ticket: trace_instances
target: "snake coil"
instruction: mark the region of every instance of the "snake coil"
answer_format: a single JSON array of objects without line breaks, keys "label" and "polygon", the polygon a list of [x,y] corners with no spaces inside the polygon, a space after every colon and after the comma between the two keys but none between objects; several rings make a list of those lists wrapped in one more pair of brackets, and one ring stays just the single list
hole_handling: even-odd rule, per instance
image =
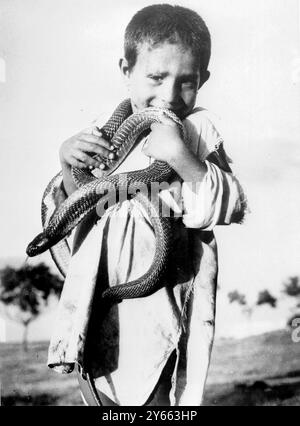
[{"label": "snake coil", "polygon": [[171,247],[171,219],[160,214],[158,197],[150,199],[139,189],[144,186],[148,187],[154,182],[159,184],[168,181],[176,172],[165,162],[155,161],[147,168],[126,173],[112,174],[128,155],[138,138],[155,122],[161,122],[162,114],[167,114],[179,127],[183,136],[185,138],[183,125],[176,115],[169,110],[150,107],[138,113],[132,114],[130,99],[126,99],[116,109],[101,131],[105,138],[111,142],[117,155],[117,160],[106,160],[107,171],[99,179],[87,170],[72,168],[72,176],[78,189],[65,199],[58,201],[62,179],[61,172],[52,179],[45,190],[42,201],[42,216],[43,232],[36,237],[27,247],[27,256],[35,256],[49,249],[58,269],[65,276],[70,258],[70,251],[66,238],[70,233],[89,213],[95,209],[100,200],[103,206],[106,202],[111,202],[120,188],[130,187],[130,193],[136,193],[135,198],[143,207],[147,211],[153,227],[156,239],[155,254],[149,270],[140,278],[131,282],[114,286],[109,288],[103,292],[102,296],[115,302],[130,298],[145,297],[156,291],[163,286],[163,278]]}]

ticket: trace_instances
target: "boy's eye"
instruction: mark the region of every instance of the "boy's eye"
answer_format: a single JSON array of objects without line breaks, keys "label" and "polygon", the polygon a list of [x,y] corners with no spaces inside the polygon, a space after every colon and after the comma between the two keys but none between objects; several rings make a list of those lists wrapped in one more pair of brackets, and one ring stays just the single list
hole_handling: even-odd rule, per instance
[{"label": "boy's eye", "polygon": [[159,83],[160,82],[163,80],[163,77],[159,75],[150,75],[149,78],[155,82]]},{"label": "boy's eye", "polygon": [[182,87],[191,88],[193,88],[197,86],[197,82],[193,80],[189,80],[191,81],[186,81],[182,82]]}]

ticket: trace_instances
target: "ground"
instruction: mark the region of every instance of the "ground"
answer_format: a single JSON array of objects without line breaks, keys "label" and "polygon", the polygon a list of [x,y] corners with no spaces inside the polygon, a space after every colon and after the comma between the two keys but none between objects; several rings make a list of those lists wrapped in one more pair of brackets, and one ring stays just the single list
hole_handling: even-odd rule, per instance
[{"label": "ground", "polygon": [[[300,405],[300,343],[294,343],[289,330],[284,330],[238,340],[234,339],[220,339],[215,342],[205,395],[204,405],[215,406],[229,405],[234,406],[257,406]],[[62,405],[77,406],[82,404],[78,389],[76,377],[73,373],[69,375],[59,375],[46,367],[47,351],[47,342],[30,343],[28,354],[24,354],[19,344],[1,344],[1,395],[2,405],[8,406],[15,405]]]}]

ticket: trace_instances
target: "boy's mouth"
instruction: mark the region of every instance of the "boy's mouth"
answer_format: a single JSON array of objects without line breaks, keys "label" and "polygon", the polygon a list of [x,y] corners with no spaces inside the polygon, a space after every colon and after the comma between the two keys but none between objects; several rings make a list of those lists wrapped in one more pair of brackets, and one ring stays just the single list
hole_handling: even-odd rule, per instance
[{"label": "boy's mouth", "polygon": [[[179,108],[165,107],[165,108],[170,110],[171,111],[181,120],[183,120],[186,116],[187,114],[185,109],[181,108]],[[156,107],[153,105],[148,105],[148,107]]]}]

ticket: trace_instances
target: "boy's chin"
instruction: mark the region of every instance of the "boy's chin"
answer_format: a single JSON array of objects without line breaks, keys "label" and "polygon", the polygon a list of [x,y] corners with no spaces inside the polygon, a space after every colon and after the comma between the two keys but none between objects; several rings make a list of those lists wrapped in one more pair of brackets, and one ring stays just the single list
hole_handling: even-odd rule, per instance
[{"label": "boy's chin", "polygon": [[181,120],[183,120],[191,113],[192,109],[191,110],[187,110],[173,111],[176,116]]},{"label": "boy's chin", "polygon": [[185,111],[180,111],[178,112],[174,111],[175,115],[177,115],[177,117],[181,120],[185,119],[189,114],[189,112]]}]

